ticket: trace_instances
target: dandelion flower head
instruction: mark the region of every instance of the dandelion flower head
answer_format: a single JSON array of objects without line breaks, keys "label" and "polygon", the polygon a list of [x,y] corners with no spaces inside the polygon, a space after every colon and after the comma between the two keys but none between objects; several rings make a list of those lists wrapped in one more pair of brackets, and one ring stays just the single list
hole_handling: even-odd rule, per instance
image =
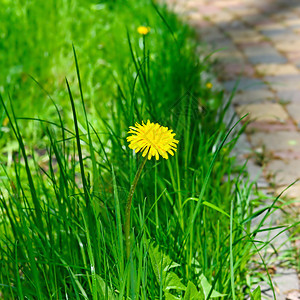
[{"label": "dandelion flower head", "polygon": [[148,120],[146,124],[143,121],[141,125],[136,122],[135,127],[130,126],[129,134],[133,134],[126,139],[129,143],[129,148],[133,149],[137,152],[142,152],[142,156],[145,157],[147,154],[149,161],[154,155],[157,161],[161,155],[164,159],[168,159],[168,154],[171,154],[173,156],[177,149],[178,140],[174,139],[175,133],[167,127],[162,126],[157,123],[153,123]]},{"label": "dandelion flower head", "polygon": [[150,31],[150,27],[143,26],[139,26],[137,29],[138,33],[142,35],[147,35]]},{"label": "dandelion flower head", "polygon": [[214,86],[213,85],[211,82],[207,82],[209,83],[206,83],[206,87],[209,89],[210,89]]}]

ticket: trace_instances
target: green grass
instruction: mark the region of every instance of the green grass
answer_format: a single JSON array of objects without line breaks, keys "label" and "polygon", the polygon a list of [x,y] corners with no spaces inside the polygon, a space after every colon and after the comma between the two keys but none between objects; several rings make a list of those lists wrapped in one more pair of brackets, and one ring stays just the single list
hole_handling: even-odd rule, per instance
[{"label": "green grass", "polygon": [[[66,122],[71,125],[70,115],[64,112],[69,110],[68,96],[65,86],[65,76],[67,75],[70,82],[76,80],[76,74],[71,46],[73,42],[80,59],[80,68],[81,74],[84,79],[83,84],[87,109],[94,126],[99,127],[99,115],[106,116],[114,109],[113,104],[117,97],[131,97],[134,87],[130,84],[137,71],[132,61],[131,51],[128,46],[127,31],[133,44],[133,51],[140,49],[141,64],[143,64],[141,56],[142,38],[137,32],[137,27],[141,25],[151,26],[151,30],[146,42],[145,57],[150,57],[153,66],[150,74],[153,79],[151,85],[152,90],[157,90],[150,96],[159,104],[151,108],[155,110],[169,108],[172,103],[194,84],[196,77],[191,75],[189,68],[196,68],[192,63],[186,61],[194,58],[192,54],[190,59],[188,54],[193,51],[185,42],[188,32],[187,28],[178,23],[174,16],[170,16],[168,23],[174,34],[171,34],[164,21],[155,11],[150,1],[105,1],[99,4],[92,1],[75,0],[70,3],[64,0],[43,2],[35,0],[31,0],[24,5],[21,1],[6,1],[0,14],[3,37],[0,41],[0,50],[1,70],[0,79],[1,91],[9,92],[15,104],[16,113],[18,117],[37,117],[48,120],[57,120],[56,110],[50,99],[31,77],[35,78],[55,101]],[[20,127],[27,129],[22,132],[28,135],[28,139],[33,140],[38,144],[41,139],[40,126],[34,122],[21,122]],[[147,86],[143,83],[135,87],[140,91],[135,95],[139,104],[144,96]],[[180,52],[186,52],[184,61],[180,61]],[[164,75],[169,75],[161,80],[154,79]],[[83,118],[82,111],[77,112]],[[177,66],[177,72],[173,69]]]},{"label": "green grass", "polygon": [[[0,114],[2,122],[1,139],[0,204],[0,290],[4,299],[205,299],[213,298],[242,299],[252,289],[256,279],[249,267],[250,260],[264,244],[254,247],[253,242],[263,223],[251,229],[251,221],[263,211],[254,214],[251,199],[252,183],[245,181],[242,167],[236,167],[234,158],[230,154],[240,133],[233,125],[226,126],[224,120],[226,109],[222,109],[223,94],[206,88],[201,73],[210,69],[209,61],[199,61],[190,30],[162,7],[157,7],[149,1],[109,1],[98,4],[81,0],[44,2],[33,0],[24,4],[18,1],[6,1],[0,14],[6,38],[1,40],[0,55],[3,65],[0,77],[3,91]],[[168,160],[147,161],[135,191],[131,215],[131,253],[127,260],[123,230],[126,200],[132,182],[142,158],[127,147],[126,138],[128,127],[147,118],[173,129],[179,142],[177,154]],[[135,31],[140,24],[152,27],[150,33],[143,38]],[[274,203],[267,209],[267,217],[275,208]],[[231,129],[234,133],[232,140],[227,140]]]}]

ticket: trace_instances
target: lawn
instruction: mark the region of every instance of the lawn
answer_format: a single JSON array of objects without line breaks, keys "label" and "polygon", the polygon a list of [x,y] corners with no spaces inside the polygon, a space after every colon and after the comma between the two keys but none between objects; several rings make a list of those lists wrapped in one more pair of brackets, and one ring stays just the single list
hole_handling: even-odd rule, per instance
[{"label": "lawn", "polygon": [[[222,91],[217,91],[207,79],[211,69],[209,58],[199,59],[199,51],[192,31],[163,6],[147,1],[120,0],[95,2],[86,0],[24,1],[4,0],[0,12],[0,88],[1,94],[0,129],[0,201],[0,298],[11,299],[242,299],[251,293],[251,299],[260,299],[259,289],[252,293],[258,278],[248,265],[265,245],[253,242],[263,223],[273,211],[273,205],[257,212],[251,199],[253,183],[248,182],[244,166],[238,166],[231,153],[241,132],[232,124],[225,124],[224,117],[228,106]],[[165,144],[160,144],[159,159],[145,160],[140,152],[130,148],[127,140],[129,127],[149,121],[173,130],[178,144],[174,153],[166,158]],[[261,223],[253,227],[250,222],[263,212],[267,212]],[[158,134],[164,135],[167,129],[151,130],[154,141]],[[128,210],[130,194],[132,198],[130,214]],[[140,178],[135,177],[140,169]]]}]

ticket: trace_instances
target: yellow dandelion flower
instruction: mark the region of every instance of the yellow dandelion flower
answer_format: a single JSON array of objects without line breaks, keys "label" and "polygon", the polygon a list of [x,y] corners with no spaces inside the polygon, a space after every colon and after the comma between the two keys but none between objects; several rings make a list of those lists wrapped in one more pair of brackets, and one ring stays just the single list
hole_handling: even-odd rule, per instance
[{"label": "yellow dandelion flower", "polygon": [[214,86],[213,85],[211,82],[207,82],[209,83],[206,83],[206,87],[209,89],[210,89]]},{"label": "yellow dandelion flower", "polygon": [[174,139],[175,133],[167,127],[162,126],[157,123],[152,123],[148,120],[146,125],[143,121],[141,125],[136,122],[135,127],[131,126],[128,133],[132,135],[126,138],[129,143],[129,148],[133,149],[137,152],[143,152],[142,155],[144,158],[147,154],[149,161],[154,155],[158,161],[160,155],[161,156],[166,159],[168,159],[168,153],[173,156],[177,149],[177,145],[179,141]]},{"label": "yellow dandelion flower", "polygon": [[7,126],[9,122],[9,118],[7,117],[5,117],[2,124],[3,126]]},{"label": "yellow dandelion flower", "polygon": [[142,35],[147,35],[150,31],[150,27],[143,26],[139,26],[137,29],[138,33]]}]

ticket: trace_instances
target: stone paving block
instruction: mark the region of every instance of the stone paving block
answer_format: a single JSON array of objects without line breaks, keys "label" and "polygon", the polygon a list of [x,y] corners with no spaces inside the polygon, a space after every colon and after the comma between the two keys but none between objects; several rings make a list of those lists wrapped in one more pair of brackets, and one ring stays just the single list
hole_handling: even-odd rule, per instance
[{"label": "stone paving block", "polygon": [[[280,215],[280,211],[275,211],[268,217],[271,219],[264,221],[266,222],[262,229],[266,229],[273,228],[272,230],[264,231],[258,233],[256,237],[262,241],[270,241],[274,248],[267,248],[262,251],[264,256],[267,261],[273,261],[272,265],[275,267],[275,274],[280,274],[281,268],[278,260],[275,259],[278,254],[274,249],[280,248],[280,254],[283,251],[288,249],[290,245],[286,232],[282,232],[282,228],[275,228],[278,223],[278,218]],[[287,271],[290,273],[290,270]]]},{"label": "stone paving block", "polygon": [[264,24],[268,22],[268,20],[265,15],[261,14],[256,14],[258,15],[247,15],[243,16],[243,22],[250,26],[252,26],[255,30],[257,25],[258,26],[260,24]]},{"label": "stone paving block", "polygon": [[290,30],[290,33],[288,32],[271,36],[267,37],[267,39],[271,41],[275,46],[275,47],[281,51],[284,51],[279,47],[282,47],[282,45],[292,44],[295,45],[300,44],[298,43],[299,37],[299,35],[295,32],[292,30]]},{"label": "stone paving block", "polygon": [[171,3],[170,6],[174,12],[175,13],[179,15],[182,15],[183,13],[183,7],[180,5],[176,3],[172,5]]},{"label": "stone paving block", "polygon": [[[262,13],[271,15],[276,13],[280,10],[276,4],[277,3],[271,3],[264,1],[263,2],[262,1],[260,5],[259,3],[259,7]],[[258,4],[257,5],[258,7]]]},{"label": "stone paving block", "polygon": [[248,56],[248,60],[253,64],[271,63],[283,64],[287,62],[287,60],[283,55],[274,53],[272,54],[268,54],[256,55]]},{"label": "stone paving block", "polygon": [[[181,4],[183,4],[183,8],[186,10],[188,10],[192,9],[195,10],[198,6],[199,8],[199,3],[200,5],[199,1],[185,1]],[[169,0],[168,1],[169,3]]]},{"label": "stone paving block", "polygon": [[[267,132],[272,133],[276,131],[297,131],[297,127],[291,119],[289,119],[284,122],[274,122],[255,120],[257,121],[252,121],[248,124],[246,128],[246,132],[250,134],[253,134],[253,132]],[[289,157],[292,155],[285,153],[287,152],[281,153],[276,152],[276,158],[277,156],[280,158],[285,157]],[[297,153],[293,152],[293,155],[297,154],[297,158],[298,156],[300,159],[300,151]],[[274,153],[273,156],[275,155]]]},{"label": "stone paving block", "polygon": [[276,275],[272,277],[272,280],[274,284],[275,282],[276,293],[276,297],[278,300],[282,299],[286,300],[291,298],[287,298],[287,294],[290,294],[290,292],[297,289],[299,290],[299,283],[297,274],[296,270],[292,269],[289,269],[277,268],[276,273],[280,274],[276,276]]},{"label": "stone paving block", "polygon": [[275,183],[276,186],[289,185],[293,183],[296,180],[300,179],[300,161],[299,159],[297,160],[288,161],[278,160],[273,160],[267,165],[266,170],[265,170],[268,177],[271,181]]},{"label": "stone paving block", "polygon": [[235,43],[255,42],[259,42],[264,40],[264,37],[256,31],[255,30],[245,29],[236,29],[228,32],[228,35],[232,38]]},{"label": "stone paving block", "polygon": [[208,26],[197,27],[197,32],[200,33],[201,37],[204,36],[202,37],[208,38],[213,36],[213,37],[217,38],[224,37],[223,33],[217,28],[216,27]]},{"label": "stone paving block", "polygon": [[296,103],[297,102],[293,102],[287,105],[286,104],[286,108],[288,112],[292,118],[297,124],[299,129],[300,129],[300,102]]},{"label": "stone paving block", "polygon": [[288,115],[281,105],[277,103],[273,103],[265,102],[263,103],[252,104],[242,105],[236,107],[236,111],[239,116],[241,117],[248,113],[247,119],[268,122],[283,122],[287,120],[289,116]]},{"label": "stone paving block", "polygon": [[211,34],[204,34],[202,31],[201,36],[201,40],[205,42],[213,45],[215,42],[216,41],[221,40],[225,38],[226,38],[222,32],[215,32]]},{"label": "stone paving block", "polygon": [[207,22],[205,23],[209,24],[207,21],[203,20],[203,16],[199,14],[199,13],[195,11],[192,11],[185,14],[185,18],[187,21],[191,26],[195,26],[196,27],[197,22]]},{"label": "stone paving block", "polygon": [[291,41],[279,41],[274,44],[275,47],[280,51],[284,52],[295,51],[295,49],[299,49],[300,47],[300,39],[298,38],[297,40]]},{"label": "stone paving block", "polygon": [[227,91],[233,91],[233,90],[237,85],[237,91],[245,91],[261,89],[266,88],[266,84],[261,80],[260,79],[243,77],[238,80],[232,80],[224,82],[224,86]]},{"label": "stone paving block", "polygon": [[300,133],[291,131],[276,131],[271,133],[261,132],[256,132],[250,135],[250,142],[254,148],[260,148],[263,146],[265,147],[266,151],[270,152],[285,151],[295,151],[295,152],[299,151],[300,145]]},{"label": "stone paving block", "polygon": [[296,18],[284,20],[284,23],[285,25],[290,27],[297,26],[299,25],[300,27],[300,18],[298,18],[300,17]]},{"label": "stone paving block", "polygon": [[237,50],[238,51],[227,50],[223,50],[213,54],[213,58],[220,60],[221,63],[241,63],[241,64],[245,63],[245,59],[241,52]]},{"label": "stone paving block", "polygon": [[292,62],[296,61],[300,59],[300,53],[299,49],[298,51],[294,49],[295,50],[291,51],[285,52],[285,56]]},{"label": "stone paving block", "polygon": [[226,32],[230,32],[234,30],[245,30],[249,28],[241,21],[239,20],[233,20],[233,21],[221,24],[224,25],[221,28],[224,33],[225,31],[227,35],[229,34]]},{"label": "stone paving block", "polygon": [[[235,5],[227,6],[226,9],[227,10],[233,13],[238,17],[240,18],[244,16],[252,15],[256,14],[257,16],[259,13],[258,9],[255,8],[248,5],[244,2],[241,2],[240,0],[239,4]],[[226,4],[226,1],[222,1],[225,2]]]},{"label": "stone paving block", "polygon": [[[269,184],[263,175],[262,168],[258,164],[257,165],[253,159],[249,159],[247,162],[247,171],[251,182],[255,182],[256,186],[261,189],[263,188],[267,188],[269,185]],[[245,158],[241,163],[243,164],[245,162]]]},{"label": "stone paving block", "polygon": [[272,153],[272,158],[274,159],[289,160],[300,159],[300,148],[299,150],[289,151],[277,151]]},{"label": "stone paving block", "polygon": [[244,18],[242,19],[252,16],[259,16],[259,10],[257,8],[244,6],[245,7],[239,6],[241,7],[229,8],[234,14],[240,18]]},{"label": "stone paving block", "polygon": [[240,4],[240,0],[229,0],[225,1],[221,0],[220,1],[216,1],[214,4],[215,6],[223,8],[225,7],[226,8],[234,6],[238,6]]},{"label": "stone paving block", "polygon": [[254,35],[254,36],[258,34],[258,32],[248,27],[248,26],[243,25],[241,26],[237,26],[233,28],[229,28],[229,31],[228,29],[227,33],[232,39],[237,38],[243,37],[245,36],[250,37]]},{"label": "stone paving block", "polygon": [[279,64],[286,63],[287,59],[282,55],[272,46],[265,43],[262,44],[252,45],[251,45],[243,47],[243,50],[245,54],[249,61],[253,64],[265,64],[270,63]]},{"label": "stone paving block", "polygon": [[217,39],[213,41],[213,47],[217,49],[221,49],[219,50],[220,52],[225,51],[229,51],[227,50],[234,51],[238,51],[238,50],[232,41],[232,40],[226,37],[222,37],[224,38]]},{"label": "stone paving block", "polygon": [[[282,82],[286,84],[286,83],[291,82],[300,82],[300,74],[283,74],[285,75],[268,76],[265,77],[266,81],[277,82]],[[299,87],[300,89],[300,86]]]},{"label": "stone paving block", "polygon": [[246,77],[252,77],[254,74],[254,69],[250,64],[232,63],[227,63],[222,66],[222,71],[220,75],[218,76],[224,80],[232,79],[236,79],[241,76]]},{"label": "stone paving block", "polygon": [[222,22],[229,22],[233,20],[234,20],[235,16],[232,14],[228,12],[224,11],[221,11],[217,14],[216,14],[212,17],[210,19],[212,23],[217,25]]},{"label": "stone paving block", "polygon": [[251,43],[256,43],[264,41],[265,38],[262,36],[258,34],[257,35],[247,36],[234,37],[233,40],[236,44]]},{"label": "stone paving block", "polygon": [[278,22],[282,22],[288,20],[295,20],[299,19],[299,15],[298,17],[296,13],[295,13],[290,10],[283,10],[279,11],[275,14],[272,16],[273,20],[277,21]]},{"label": "stone paving block", "polygon": [[291,75],[286,75],[270,76],[266,76],[264,79],[271,87],[274,90],[278,92],[281,91],[289,91],[296,88],[300,87],[300,78],[299,74],[295,74]]},{"label": "stone paving block", "polygon": [[282,27],[282,25],[277,22],[275,22],[269,19],[267,19],[266,22],[262,23],[258,23],[260,24],[254,26],[257,30],[261,31],[268,30],[280,30]]},{"label": "stone paving block", "polygon": [[240,43],[238,44],[239,46],[243,51],[249,55],[267,54],[273,51],[274,54],[274,52],[278,53],[278,52],[269,41],[262,41],[258,42],[254,42]]},{"label": "stone paving block", "polygon": [[296,182],[296,183],[289,187],[288,186],[290,185],[279,187],[281,188],[277,188],[275,192],[275,195],[279,195],[282,194],[281,198],[286,197],[289,199],[296,200],[291,203],[291,206],[295,207],[298,209],[300,209],[300,182]]},{"label": "stone paving block", "polygon": [[294,1],[296,0],[293,1],[293,0],[290,1],[295,2],[297,3],[294,3],[293,9],[294,13],[300,14],[300,9],[298,0]]},{"label": "stone paving block", "polygon": [[280,93],[282,93],[287,92],[294,88],[298,86],[298,83],[294,82],[284,83],[286,82],[273,83],[275,82],[269,82],[270,88],[279,94]]},{"label": "stone paving block", "polygon": [[259,103],[264,102],[267,100],[271,101],[275,99],[276,98],[274,93],[269,90],[270,89],[264,88],[266,89],[259,89],[244,91],[242,91],[235,95],[233,99],[233,104],[237,105],[246,104]]},{"label": "stone paving block", "polygon": [[[285,294],[285,299],[283,300],[299,300],[300,298],[300,288],[296,289],[298,290],[295,289],[286,293]],[[280,300],[279,298],[278,300]]]},{"label": "stone paving block", "polygon": [[297,68],[292,64],[259,64],[255,66],[255,69],[259,75],[264,76],[270,76],[283,75],[287,75],[300,74],[300,72],[298,68]]},{"label": "stone paving block", "polygon": [[298,90],[293,88],[291,90],[279,91],[277,94],[277,98],[278,96],[279,101],[290,102],[300,103],[300,85]]},{"label": "stone paving block", "polygon": [[191,27],[192,25],[193,27],[197,32],[200,29],[204,28],[208,28],[211,27],[211,23],[207,21],[202,19],[200,15],[199,17],[199,13],[195,13],[190,16],[188,13],[185,17],[185,19]]},{"label": "stone paving block", "polygon": [[280,28],[272,29],[264,29],[260,30],[260,33],[265,36],[272,40],[279,40],[283,39],[288,35],[293,35],[293,31],[288,28],[285,28],[281,26]]},{"label": "stone paving block", "polygon": [[210,18],[220,13],[221,9],[215,6],[207,4],[203,5],[198,5],[197,10],[197,11],[205,17]]},{"label": "stone paving block", "polygon": [[300,32],[300,25],[297,25],[296,27],[296,25],[292,28],[295,33],[299,34]]}]

